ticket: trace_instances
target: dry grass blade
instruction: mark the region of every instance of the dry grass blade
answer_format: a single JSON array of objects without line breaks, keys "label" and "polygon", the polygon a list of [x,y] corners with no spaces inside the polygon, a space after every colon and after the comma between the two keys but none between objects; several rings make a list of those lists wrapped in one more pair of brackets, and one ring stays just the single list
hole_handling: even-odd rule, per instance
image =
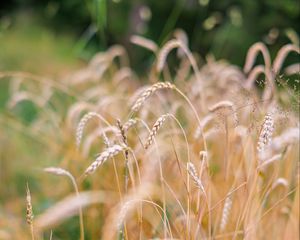
[{"label": "dry grass blade", "polygon": [[113,198],[114,196],[106,192],[100,191],[92,191],[90,192],[81,192],[79,196],[75,195],[69,196],[57,203],[53,206],[46,210],[46,212],[36,217],[36,221],[35,222],[38,229],[43,230],[48,229],[52,227],[77,214],[80,207],[83,208],[90,205],[97,203],[106,203],[109,198]]}]

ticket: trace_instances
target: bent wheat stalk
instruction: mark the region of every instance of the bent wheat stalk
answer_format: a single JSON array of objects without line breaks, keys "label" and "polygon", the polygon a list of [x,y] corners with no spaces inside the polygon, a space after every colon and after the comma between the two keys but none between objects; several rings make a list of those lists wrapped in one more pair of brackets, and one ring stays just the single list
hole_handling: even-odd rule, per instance
[{"label": "bent wheat stalk", "polygon": [[271,58],[268,50],[265,44],[261,42],[258,42],[251,46],[249,50],[248,51],[245,64],[244,67],[244,72],[247,73],[251,70],[253,66],[257,56],[259,53],[260,52],[262,53],[264,60],[265,68],[269,71],[271,67]]},{"label": "bent wheat stalk", "polygon": [[280,70],[282,66],[285,59],[290,52],[295,52],[299,54],[300,54],[300,50],[298,46],[292,44],[288,44],[284,46],[278,51],[278,52],[276,57],[273,63],[273,71],[276,73],[274,74],[279,73]]},{"label": "bent wheat stalk", "polygon": [[183,50],[184,54],[185,53],[189,60],[195,73],[197,79],[200,80],[200,72],[195,59],[190,51],[187,47],[182,41],[175,39],[168,41],[163,47],[159,53],[158,56],[157,64],[156,68],[158,73],[160,73],[162,70],[165,64],[167,56],[168,56],[169,52],[175,48],[179,48]]},{"label": "bent wheat stalk", "polygon": [[130,39],[130,42],[134,44],[145,48],[153,52],[154,53],[156,53],[158,49],[158,47],[156,43],[148,39],[137,35],[133,35]]},{"label": "bent wheat stalk", "polygon": [[[44,168],[44,170],[45,172],[60,176],[67,176],[71,181],[73,185],[76,194],[79,198],[79,192],[77,184],[75,179],[71,173],[64,169],[60,168],[52,167],[47,167],[49,168]],[[80,230],[80,239],[83,240],[84,240],[84,230],[83,217],[82,208],[80,204],[79,206],[79,212]]]}]

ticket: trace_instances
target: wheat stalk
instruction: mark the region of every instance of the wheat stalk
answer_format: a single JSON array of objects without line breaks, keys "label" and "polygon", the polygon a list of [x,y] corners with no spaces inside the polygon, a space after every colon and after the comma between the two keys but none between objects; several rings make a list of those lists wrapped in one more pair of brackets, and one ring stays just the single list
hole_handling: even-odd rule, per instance
[{"label": "wheat stalk", "polygon": [[151,144],[153,143],[154,139],[157,134],[158,131],[161,127],[165,121],[166,119],[169,115],[170,114],[165,114],[161,116],[156,120],[156,121],[153,126],[147,139],[145,145],[144,144],[145,149],[148,149]]},{"label": "wheat stalk", "polygon": [[[76,181],[72,174],[68,171],[64,169],[55,167],[47,167],[49,168],[44,168],[44,170],[45,172],[60,176],[67,176],[71,181],[75,190],[76,195],[79,197],[79,192],[78,187],[76,183]],[[84,240],[84,232],[83,217],[82,208],[83,207],[79,206],[79,212],[80,230],[80,239],[83,240]]]},{"label": "wheat stalk", "polygon": [[99,166],[109,159],[116,155],[120,152],[126,150],[128,150],[128,147],[125,145],[114,145],[108,148],[100,154],[92,164],[88,167],[84,173],[85,176],[92,174]]},{"label": "wheat stalk", "polygon": [[135,102],[131,109],[132,112],[137,112],[148,98],[155,92],[160,89],[174,89],[175,87],[172,83],[168,82],[159,82],[155,84],[154,84],[148,88],[144,91],[142,93],[139,97]]}]

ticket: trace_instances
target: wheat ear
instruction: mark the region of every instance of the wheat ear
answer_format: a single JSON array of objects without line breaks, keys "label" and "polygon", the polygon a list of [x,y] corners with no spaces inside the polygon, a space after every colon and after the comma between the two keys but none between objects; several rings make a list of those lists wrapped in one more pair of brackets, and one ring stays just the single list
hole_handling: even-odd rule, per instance
[{"label": "wheat ear", "polygon": [[221,231],[225,231],[224,230],[228,222],[229,215],[231,210],[232,204],[232,198],[231,193],[230,195],[226,195],[228,196],[226,197],[224,205],[221,219],[220,228]]},{"label": "wheat ear", "polygon": [[137,123],[137,119],[133,118],[130,119],[126,122],[123,124],[123,130],[125,133],[132,127]]},{"label": "wheat ear", "polygon": [[148,88],[144,91],[142,93],[139,97],[134,104],[131,109],[132,112],[137,112],[141,107],[147,99],[148,98],[155,92],[160,89],[174,89],[175,87],[172,83],[168,82],[159,82],[155,84],[154,84]]},{"label": "wheat ear", "polygon": [[155,137],[156,136],[158,131],[161,127],[169,115],[170,114],[165,114],[161,116],[156,120],[156,121],[153,126],[147,139],[144,147],[146,148],[144,149],[148,149],[149,147],[153,142]]},{"label": "wheat ear", "polygon": [[26,220],[30,227],[31,232],[31,236],[32,240],[34,240],[34,236],[33,219],[34,217],[32,207],[31,197],[30,190],[27,182],[26,187]]},{"label": "wheat ear", "polygon": [[257,145],[257,151],[259,155],[259,158],[262,159],[266,148],[271,144],[272,136],[274,129],[274,120],[272,114],[273,113],[269,113],[265,116],[264,120],[260,133]]},{"label": "wheat ear", "polygon": [[98,119],[102,120],[107,123],[107,121],[99,114],[95,112],[90,112],[86,114],[81,118],[81,119],[77,127],[76,132],[76,144],[78,148],[79,148],[81,141],[84,129],[86,125],[89,120],[95,117],[100,118]]},{"label": "wheat ear", "polygon": [[86,170],[84,174],[86,176],[91,174],[102,164],[109,159],[116,155],[120,152],[126,150],[128,150],[128,147],[125,145],[114,145],[108,148],[99,155],[96,159]]},{"label": "wheat ear", "polygon": [[204,195],[206,195],[204,187],[198,175],[195,167],[193,163],[192,162],[188,162],[187,165],[187,170],[189,175],[190,175],[194,182],[197,187],[201,190]]}]

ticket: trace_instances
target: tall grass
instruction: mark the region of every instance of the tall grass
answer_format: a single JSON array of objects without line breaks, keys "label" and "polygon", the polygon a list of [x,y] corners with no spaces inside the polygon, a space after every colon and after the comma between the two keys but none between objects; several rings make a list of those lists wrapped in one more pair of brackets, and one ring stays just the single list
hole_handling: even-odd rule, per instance
[{"label": "tall grass", "polygon": [[[27,219],[30,229],[25,224],[26,217],[22,212],[26,205],[16,211],[15,217],[21,224],[17,227],[8,221],[1,225],[0,236],[9,236],[3,239],[42,239],[53,233],[52,239],[61,239],[70,236],[85,239],[266,239],[297,239],[299,235],[299,91],[299,84],[294,89],[288,84],[279,87],[278,78],[285,70],[284,60],[290,52],[300,52],[297,47],[290,44],[280,50],[273,64],[265,44],[258,43],[249,49],[244,71],[223,61],[216,61],[210,58],[200,66],[186,44],[179,38],[167,42],[160,50],[154,43],[135,36],[132,41],[155,52],[158,59],[150,70],[151,85],[143,86],[128,65],[126,50],[117,46],[96,55],[87,67],[71,75],[65,81],[46,79],[26,73],[10,72],[1,72],[0,77],[11,81],[11,98],[7,103],[8,112],[1,114],[1,125],[16,129],[46,146],[44,154],[54,159],[43,161],[43,156],[27,153],[32,160],[24,174],[31,179],[31,195],[34,199],[33,203],[27,186]],[[25,126],[17,121],[18,116],[13,110],[18,106],[22,107],[25,101],[31,102],[39,114]],[[168,74],[167,56],[173,48],[180,48],[186,55],[181,55],[176,75]],[[72,181],[76,195],[69,195],[68,185],[61,178],[56,182],[40,170],[31,175],[28,169],[42,169],[50,166],[58,166],[44,169],[46,172],[68,176]],[[263,53],[264,65],[254,65],[258,52]],[[265,85],[260,89],[261,72],[265,74]],[[8,172],[14,172],[13,166],[7,159]],[[0,211],[1,218],[8,218],[9,212]],[[73,216],[79,215],[80,221],[72,222]],[[32,204],[36,215],[32,218]],[[299,83],[299,73],[296,77],[295,83]],[[36,149],[41,145],[32,143]],[[72,235],[74,228],[78,234]],[[51,199],[45,207],[46,200]]]}]

